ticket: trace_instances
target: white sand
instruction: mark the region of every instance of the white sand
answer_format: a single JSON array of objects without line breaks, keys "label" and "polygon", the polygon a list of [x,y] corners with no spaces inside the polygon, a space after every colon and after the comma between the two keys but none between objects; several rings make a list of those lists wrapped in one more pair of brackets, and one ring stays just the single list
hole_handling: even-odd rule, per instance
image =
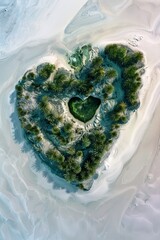
[{"label": "white sand", "polygon": [[[159,177],[160,155],[160,144],[159,140],[160,132],[160,53],[160,33],[159,24],[160,0],[143,0],[127,1],[109,0],[91,1],[76,15],[79,9],[87,2],[83,0],[73,1],[58,0],[34,1],[28,0],[21,2],[2,0],[0,4],[0,59],[1,84],[0,91],[0,161],[1,165],[0,172],[0,239],[5,240],[38,240],[42,239],[55,240],[89,239],[98,240],[132,240],[144,238],[148,240],[160,240],[159,224],[160,220],[160,182]],[[123,127],[121,134],[105,164],[106,168],[100,168],[101,175],[94,183],[92,189],[88,192],[67,193],[65,189],[56,188],[57,185],[63,186],[64,182],[51,174],[43,166],[43,172],[36,172],[33,167],[35,160],[31,150],[26,148],[22,153],[23,143],[23,136],[16,117],[12,117],[14,125],[11,121],[11,115],[14,110],[14,99],[9,97],[13,92],[15,83],[27,69],[43,61],[54,61],[64,67],[66,62],[62,59],[66,50],[71,50],[80,43],[90,42],[101,47],[108,42],[122,42],[126,44],[130,43],[137,46],[133,48],[142,50],[145,54],[147,67],[143,80],[144,85],[140,92],[141,106],[137,113],[133,114],[129,123]],[[143,36],[142,40],[136,41],[135,38]],[[17,142],[13,139],[15,133]]]}]

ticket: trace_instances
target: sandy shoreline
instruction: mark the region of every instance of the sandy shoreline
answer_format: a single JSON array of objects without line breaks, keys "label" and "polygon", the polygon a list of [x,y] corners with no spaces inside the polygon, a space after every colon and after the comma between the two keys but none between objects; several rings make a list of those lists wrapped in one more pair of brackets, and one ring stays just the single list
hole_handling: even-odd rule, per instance
[{"label": "sandy shoreline", "polygon": [[[159,226],[160,216],[159,171],[159,139],[160,133],[159,124],[160,108],[159,110],[160,87],[159,48],[160,50],[159,27],[160,18],[158,16],[160,9],[160,1],[148,2],[138,0],[133,3],[122,0],[121,4],[117,1],[110,2],[101,0],[98,10],[88,7],[88,14],[82,8],[77,20],[73,18],[86,1],[80,1],[69,6],[62,0],[58,3],[49,1],[41,12],[42,4],[38,3],[37,8],[32,6],[38,16],[42,16],[43,26],[48,25],[47,30],[40,31],[40,22],[28,15],[24,20],[30,24],[35,21],[35,28],[29,30],[29,35],[25,33],[23,38],[16,43],[17,35],[22,35],[26,25],[22,22],[24,29],[17,25],[17,33],[13,31],[8,38],[6,45],[2,37],[0,46],[2,46],[5,54],[1,54],[0,69],[1,69],[0,108],[0,161],[1,165],[0,172],[0,239],[5,240],[33,240],[46,239],[50,240],[55,239],[59,240],[64,239],[69,240],[76,239],[127,240],[138,240],[144,237],[148,240],[159,240],[160,236]],[[60,180],[50,175],[46,179],[47,171],[46,167],[38,173],[33,166],[36,160],[29,148],[24,153],[21,148],[23,144],[23,136],[18,124],[13,128],[11,115],[14,111],[14,100],[10,96],[18,80],[27,69],[44,61],[55,61],[65,67],[65,57],[62,61],[64,52],[72,50],[77,44],[89,42],[96,46],[100,46],[109,42],[121,42],[128,45],[128,38],[132,42],[135,35],[144,37],[133,50],[139,49],[145,53],[147,68],[143,80],[143,87],[140,93],[141,105],[137,113],[133,114],[128,124],[123,127],[119,138],[112,149],[111,154],[106,162],[106,169],[100,169],[101,174],[89,192],[73,192],[69,193],[60,188]],[[62,36],[59,32],[64,30],[72,18],[77,24],[72,25],[71,34]],[[97,11],[106,18],[98,18],[97,24],[90,24],[89,17]],[[67,12],[66,19],[58,24],[60,13]],[[28,36],[35,32],[37,40],[33,43],[33,38]],[[55,35],[51,34],[53,27],[52,20],[54,20]],[[80,23],[83,13],[87,17]],[[22,7],[20,17],[25,16]],[[146,204],[144,197],[149,196]],[[27,3],[30,10],[31,2]],[[17,8],[10,14],[15,14]],[[17,136],[15,142],[15,127]],[[65,6],[63,12],[61,5]],[[13,41],[9,42],[13,35]],[[47,14],[52,17],[46,18]],[[31,18],[29,23],[27,18]],[[7,54],[7,44],[9,45]]]}]

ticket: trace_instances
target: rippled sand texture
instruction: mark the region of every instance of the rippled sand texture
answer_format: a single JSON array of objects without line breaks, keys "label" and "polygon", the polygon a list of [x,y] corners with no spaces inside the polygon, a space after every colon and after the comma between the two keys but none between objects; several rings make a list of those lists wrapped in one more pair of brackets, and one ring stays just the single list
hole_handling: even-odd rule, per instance
[{"label": "rippled sand texture", "polygon": [[[79,240],[133,240],[137,239],[154,240],[160,240],[160,139],[160,25],[160,0],[98,0],[68,0],[25,0],[21,1],[11,0],[0,0],[0,135],[0,240],[70,240],[74,239]],[[144,52],[146,60],[146,72],[143,78],[143,87],[140,92],[141,106],[137,113],[133,114],[129,123],[122,128],[120,136],[104,165],[99,168],[100,177],[94,183],[92,189],[88,192],[76,192],[57,177],[50,174],[47,168],[38,164],[29,146],[25,144],[19,122],[15,113],[15,96],[14,87],[21,75],[29,68],[48,59],[53,60],[58,64],[65,65],[64,54],[71,51],[79,44],[90,42],[97,46],[101,46],[112,41],[128,44],[135,49],[139,49]]]}]

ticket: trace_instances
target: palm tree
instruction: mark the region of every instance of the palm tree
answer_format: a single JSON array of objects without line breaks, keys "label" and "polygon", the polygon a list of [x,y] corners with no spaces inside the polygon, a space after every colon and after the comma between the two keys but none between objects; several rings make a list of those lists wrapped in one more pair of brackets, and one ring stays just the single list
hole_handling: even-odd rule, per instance
[{"label": "palm tree", "polygon": [[124,111],[125,111],[127,106],[125,102],[122,102],[118,104],[117,108],[118,110],[123,112]]},{"label": "palm tree", "polygon": [[117,77],[117,73],[115,69],[109,69],[108,71],[107,69],[106,76],[107,78],[111,79],[112,78],[116,78]]}]

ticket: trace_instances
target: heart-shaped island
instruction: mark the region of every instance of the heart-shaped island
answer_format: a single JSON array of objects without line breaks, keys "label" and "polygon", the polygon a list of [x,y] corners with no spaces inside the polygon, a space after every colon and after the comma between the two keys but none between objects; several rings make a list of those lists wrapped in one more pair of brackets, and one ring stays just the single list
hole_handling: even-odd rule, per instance
[{"label": "heart-shaped island", "polygon": [[131,49],[127,46],[119,44],[112,44],[107,46],[103,49],[98,49],[93,47],[89,44],[76,49],[74,53],[69,58],[70,71],[63,68],[56,68],[55,64],[44,63],[31,70],[27,71],[16,86],[17,100],[16,104],[19,118],[27,140],[31,145],[36,153],[44,163],[51,167],[54,173],[75,185],[83,189],[89,189],[97,169],[105,152],[109,151],[114,141],[118,137],[120,126],[129,120],[131,112],[135,111],[140,106],[138,95],[140,89],[142,85],[141,76],[144,72],[144,59],[142,53]]}]

